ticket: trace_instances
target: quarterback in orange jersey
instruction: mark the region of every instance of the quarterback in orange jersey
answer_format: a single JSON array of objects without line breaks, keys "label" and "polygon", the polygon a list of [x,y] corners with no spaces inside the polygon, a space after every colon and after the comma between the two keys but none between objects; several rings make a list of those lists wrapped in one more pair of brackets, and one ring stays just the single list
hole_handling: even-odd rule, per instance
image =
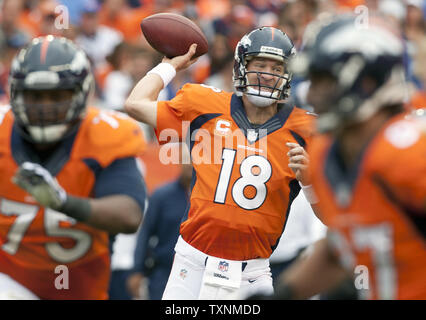
[{"label": "quarterback in orange jersey", "polygon": [[340,18],[321,28],[315,39],[307,48],[308,61],[307,68],[311,84],[308,96],[318,115],[318,130],[324,133],[314,138],[308,151],[311,159],[311,181],[319,201],[316,212],[329,229],[327,239],[318,243],[315,251],[309,258],[297,264],[283,276],[283,285],[277,290],[280,298],[305,298],[332,287],[348,274],[352,276],[360,299],[426,299],[426,123],[425,110],[419,109],[410,113],[404,111],[405,91],[402,53],[404,47],[399,36],[381,22],[371,18],[368,28],[357,28],[356,18],[349,16]]},{"label": "quarterback in orange jersey", "polygon": [[134,233],[139,226],[145,206],[145,186],[135,159],[144,150],[145,144],[142,134],[137,123],[125,115],[86,107],[92,79],[89,62],[84,53],[67,39],[48,36],[35,39],[19,53],[13,62],[10,77],[10,87],[11,107],[2,107],[0,115],[0,173],[2,181],[0,185],[0,298],[8,299],[107,299],[110,270],[109,236],[118,233]]},{"label": "quarterback in orange jersey", "polygon": [[[173,267],[162,299],[224,299],[240,297],[256,292],[273,292],[272,282],[268,260],[284,229],[291,204],[301,188],[297,179],[303,176],[308,160],[304,148],[310,138],[313,119],[306,111],[279,102],[287,98],[289,93],[291,76],[287,69],[288,61],[296,53],[292,43],[285,33],[275,28],[263,27],[246,34],[237,45],[235,53],[234,82],[236,93],[232,94],[209,86],[194,84],[186,84],[171,101],[156,101],[159,92],[178,70],[188,67],[194,61],[190,59],[196,49],[193,44],[186,55],[168,59],[149,72],[134,88],[126,102],[126,110],[134,118],[154,126],[160,143],[171,141],[187,141],[190,147],[194,170],[191,188],[190,205],[180,227],[180,236],[175,249],[176,253]],[[291,168],[288,164],[289,158],[295,160]]]}]

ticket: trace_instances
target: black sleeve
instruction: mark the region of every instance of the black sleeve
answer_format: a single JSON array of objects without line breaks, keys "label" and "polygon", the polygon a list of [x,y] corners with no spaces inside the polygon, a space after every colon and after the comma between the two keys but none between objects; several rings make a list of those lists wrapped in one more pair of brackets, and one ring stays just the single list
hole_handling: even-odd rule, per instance
[{"label": "black sleeve", "polygon": [[145,183],[142,175],[138,167],[136,158],[131,157],[114,160],[108,167],[101,170],[96,176],[96,182],[94,188],[94,194],[95,198],[98,198],[111,195],[116,195],[120,194],[129,196],[135,200],[139,205],[143,213],[145,211],[147,194]]}]

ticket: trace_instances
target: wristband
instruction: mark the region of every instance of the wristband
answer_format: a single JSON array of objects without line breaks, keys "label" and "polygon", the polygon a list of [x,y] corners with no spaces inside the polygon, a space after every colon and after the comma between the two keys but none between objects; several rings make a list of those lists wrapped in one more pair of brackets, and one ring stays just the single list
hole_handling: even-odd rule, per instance
[{"label": "wristband", "polygon": [[91,208],[90,203],[88,199],[67,195],[66,201],[64,203],[58,211],[63,213],[81,222],[84,222],[88,220],[91,214]]},{"label": "wristband", "polygon": [[175,76],[176,75],[176,71],[174,67],[171,64],[167,63],[160,63],[155,67],[148,72],[147,71],[147,75],[150,74],[156,74],[160,76],[163,81],[164,85],[164,89],[166,87]]},{"label": "wristband", "polygon": [[313,185],[304,186],[299,180],[299,184],[305,196],[305,197],[310,204],[315,204],[319,202],[317,197],[312,186]]}]

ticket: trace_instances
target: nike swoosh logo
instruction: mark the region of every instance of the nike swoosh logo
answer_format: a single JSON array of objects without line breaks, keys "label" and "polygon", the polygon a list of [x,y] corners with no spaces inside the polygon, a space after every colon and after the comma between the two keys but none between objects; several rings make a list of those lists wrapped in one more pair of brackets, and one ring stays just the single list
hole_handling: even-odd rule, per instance
[{"label": "nike swoosh logo", "polygon": [[257,280],[255,279],[249,279],[248,281],[249,283],[253,283]]}]

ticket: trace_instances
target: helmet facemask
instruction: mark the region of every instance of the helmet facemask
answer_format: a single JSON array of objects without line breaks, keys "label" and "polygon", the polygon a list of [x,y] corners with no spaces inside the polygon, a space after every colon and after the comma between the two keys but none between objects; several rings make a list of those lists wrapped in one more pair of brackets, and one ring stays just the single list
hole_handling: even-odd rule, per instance
[{"label": "helmet facemask", "polygon": [[[286,99],[290,93],[290,88],[291,74],[286,71],[286,67],[283,59],[278,59],[281,57],[270,55],[264,55],[260,54],[258,55],[253,55],[244,57],[244,61],[239,66],[241,76],[236,80],[234,76],[234,83],[239,82],[236,86],[238,95],[238,93],[246,95],[255,105],[262,107],[270,105],[278,101]],[[284,73],[280,74],[258,71],[248,71],[247,67],[250,61],[257,57],[281,61],[283,61]],[[263,84],[260,78],[263,74],[269,77],[274,77],[275,80],[272,85]],[[249,78],[249,74],[255,74],[257,81],[254,83],[250,83]]]},{"label": "helmet facemask", "polygon": [[[55,102],[34,102],[27,96],[33,96],[39,94],[50,94],[41,90],[17,90],[13,98],[14,114],[21,134],[29,141],[39,144],[48,144],[56,142],[73,132],[77,125],[84,115],[85,99],[83,92],[77,88],[73,90],[60,90],[56,92],[66,96],[69,91],[69,98]],[[49,90],[51,94],[55,94],[53,90]]]}]

